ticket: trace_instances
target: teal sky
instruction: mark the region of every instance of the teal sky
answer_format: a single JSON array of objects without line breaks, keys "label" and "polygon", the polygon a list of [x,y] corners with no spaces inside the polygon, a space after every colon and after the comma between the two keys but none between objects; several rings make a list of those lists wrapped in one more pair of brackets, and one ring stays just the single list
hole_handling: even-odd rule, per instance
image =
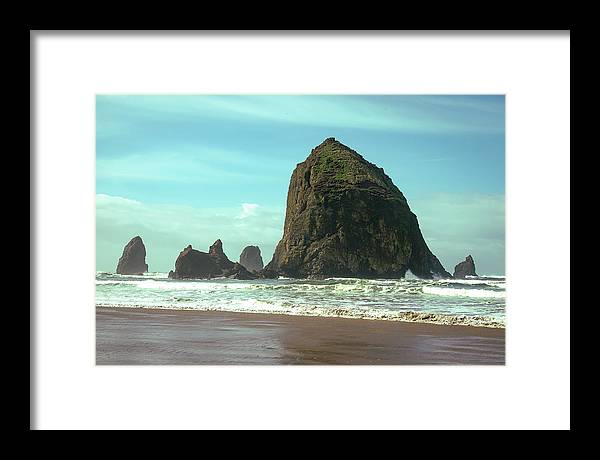
[{"label": "teal sky", "polygon": [[293,168],[327,137],[333,137],[357,151],[369,161],[381,166],[405,195],[418,220],[427,243],[449,272],[468,254],[473,254],[479,274],[504,274],[505,264],[505,96],[143,96],[97,95],[96,100],[96,187],[97,271],[114,271],[125,244],[135,235],[141,235],[146,245],[149,270],[165,272],[173,268],[176,257],[187,244],[204,251],[219,237],[230,260],[237,261],[244,246],[259,245],[266,265],[282,235],[288,184]]}]

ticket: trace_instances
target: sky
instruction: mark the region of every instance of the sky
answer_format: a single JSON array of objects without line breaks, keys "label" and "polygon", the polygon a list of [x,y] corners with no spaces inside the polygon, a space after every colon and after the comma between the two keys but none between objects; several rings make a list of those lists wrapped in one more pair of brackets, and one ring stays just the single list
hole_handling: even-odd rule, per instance
[{"label": "sky", "polygon": [[449,272],[469,254],[473,255],[479,274],[505,274],[505,101],[502,95],[478,96],[442,95],[404,96],[322,96],[116,95],[96,95],[96,270],[114,272],[126,242],[138,234],[143,238],[147,252],[146,261],[151,272],[169,272],[181,250],[189,244],[204,252],[219,237],[230,260],[237,261],[244,246],[259,245],[265,265],[271,260],[275,246],[282,237],[288,186],[292,171],[322,141],[331,136],[360,153],[365,159],[383,168],[406,197],[428,245]]}]

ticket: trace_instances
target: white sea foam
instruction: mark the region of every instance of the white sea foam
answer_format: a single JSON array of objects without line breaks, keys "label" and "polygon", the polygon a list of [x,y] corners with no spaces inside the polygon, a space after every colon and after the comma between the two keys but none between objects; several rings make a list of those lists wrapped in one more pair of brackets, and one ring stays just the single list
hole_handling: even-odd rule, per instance
[{"label": "white sea foam", "polygon": [[208,291],[213,291],[223,289],[245,289],[249,286],[234,282],[224,283],[205,281],[164,281],[152,279],[142,280],[137,279],[135,280],[97,280],[95,284],[120,285],[132,285],[142,289],[169,290],[194,290],[199,291],[203,290]]},{"label": "white sea foam", "polygon": [[427,286],[422,287],[423,293],[442,296],[462,297],[485,298],[505,298],[505,291],[496,291],[481,289],[460,289],[443,287]]},{"label": "white sea foam", "polygon": [[447,280],[443,280],[449,283],[459,284],[474,285],[496,285],[500,286],[505,284],[505,281],[496,280],[478,279],[449,279]]},{"label": "white sea foam", "polygon": [[250,301],[240,301],[233,305],[190,305],[177,307],[158,305],[141,305],[129,303],[98,303],[97,307],[120,308],[134,308],[180,310],[217,311],[244,313],[281,314],[295,316],[307,316],[356,319],[394,321],[424,323],[444,325],[458,325],[494,328],[505,328],[504,323],[492,317],[459,315],[448,315],[409,311],[373,310],[354,310],[349,308],[337,307],[307,306],[297,307],[278,305],[264,302]]},{"label": "white sea foam", "polygon": [[96,282],[96,305],[132,307],[209,310],[355,318],[471,325],[494,327],[504,327],[504,281],[491,281],[482,278],[463,280],[377,279],[331,278],[324,280],[279,279],[275,280],[231,280],[227,279],[195,280],[172,280],[163,273],[138,276],[97,273]]},{"label": "white sea foam", "polygon": [[410,280],[415,280],[420,279],[409,270],[407,270],[405,274],[405,279]]}]

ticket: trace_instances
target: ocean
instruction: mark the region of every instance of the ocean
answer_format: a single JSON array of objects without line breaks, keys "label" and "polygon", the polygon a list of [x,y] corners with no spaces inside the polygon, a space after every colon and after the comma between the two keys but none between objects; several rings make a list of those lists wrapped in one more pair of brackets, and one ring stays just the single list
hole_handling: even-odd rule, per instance
[{"label": "ocean", "polygon": [[504,276],[483,276],[457,280],[453,279],[423,280],[412,277],[397,280],[381,279],[331,278],[323,280],[306,280],[282,278],[274,280],[253,280],[247,281],[223,279],[199,280],[169,280],[166,273],[149,273],[139,276],[120,275],[104,272],[96,272],[96,306],[109,307],[152,308],[184,310],[244,312],[333,317],[359,318],[364,319],[478,326],[497,328],[505,328],[505,305],[506,297]]}]

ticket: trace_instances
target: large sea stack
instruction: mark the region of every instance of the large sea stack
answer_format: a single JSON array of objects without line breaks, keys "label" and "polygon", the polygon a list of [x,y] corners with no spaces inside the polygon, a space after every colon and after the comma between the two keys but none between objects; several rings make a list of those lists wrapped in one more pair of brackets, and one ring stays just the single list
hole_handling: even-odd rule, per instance
[{"label": "large sea stack", "polygon": [[225,277],[235,279],[255,279],[258,277],[251,273],[238,263],[231,262],[225,254],[222,247],[222,243],[219,238],[214,244],[210,246],[208,253],[196,250],[189,244],[179,255],[175,263],[175,270],[169,272],[169,278],[180,279],[197,279],[219,277]]},{"label": "large sea stack", "polygon": [[465,260],[466,261],[461,262],[455,266],[454,273],[454,278],[463,279],[467,276],[477,276],[475,269],[475,264],[473,259],[471,255],[468,255]]},{"label": "large sea stack", "polygon": [[246,246],[240,255],[239,262],[242,265],[251,272],[258,272],[263,269],[264,265],[259,246]]},{"label": "large sea stack", "polygon": [[116,274],[133,275],[139,275],[148,271],[148,266],[145,261],[146,251],[142,238],[139,235],[130,240],[124,248],[122,255],[119,260],[116,270]]},{"label": "large sea stack", "polygon": [[419,278],[450,277],[437,258],[429,249],[421,233],[416,216],[412,213],[404,196],[382,169],[364,159],[361,155],[333,138],[328,138],[313,150],[306,160],[296,166],[290,181],[283,237],[277,246],[272,260],[265,269],[285,276],[302,278],[347,277],[382,278],[401,278],[409,270]]}]

